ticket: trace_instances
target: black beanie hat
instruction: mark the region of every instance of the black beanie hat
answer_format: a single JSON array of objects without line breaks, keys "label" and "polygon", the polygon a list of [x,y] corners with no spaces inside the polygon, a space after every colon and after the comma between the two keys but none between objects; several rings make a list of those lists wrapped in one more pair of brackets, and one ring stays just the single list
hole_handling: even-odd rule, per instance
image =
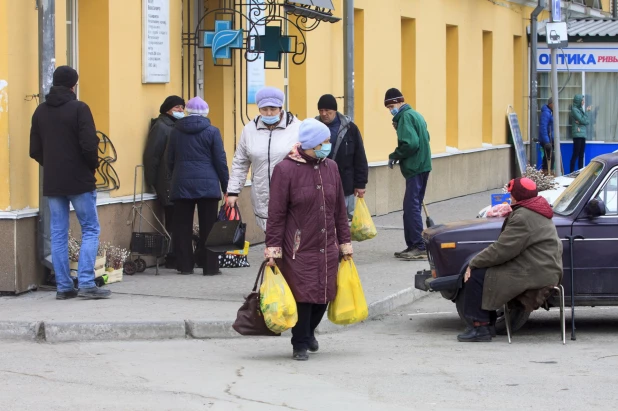
[{"label": "black beanie hat", "polygon": [[391,88],[386,92],[385,99],[385,106],[392,104],[402,103],[405,102],[404,97],[401,92],[397,89],[395,88]]},{"label": "black beanie hat", "polygon": [[176,106],[181,105],[184,107],[186,105],[184,99],[180,97],[175,95],[170,95],[172,96],[168,96],[160,107],[160,113],[163,114],[167,113],[170,110]]},{"label": "black beanie hat", "polygon": [[338,104],[335,97],[334,96],[330,94],[326,94],[321,97],[318,102],[318,110],[324,109],[338,111]]},{"label": "black beanie hat", "polygon": [[76,85],[79,77],[77,71],[71,67],[66,65],[64,66],[60,66],[54,71],[53,76],[53,86],[63,86],[69,88],[71,88]]}]

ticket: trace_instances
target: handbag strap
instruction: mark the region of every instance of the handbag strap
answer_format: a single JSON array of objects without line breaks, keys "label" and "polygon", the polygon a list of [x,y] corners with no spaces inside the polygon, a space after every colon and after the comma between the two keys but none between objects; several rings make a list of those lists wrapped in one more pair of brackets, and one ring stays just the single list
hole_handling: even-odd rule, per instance
[{"label": "handbag strap", "polygon": [[259,286],[261,286],[265,272],[267,263],[266,259],[261,265],[257,275],[256,279],[252,292],[256,292],[257,291]]}]

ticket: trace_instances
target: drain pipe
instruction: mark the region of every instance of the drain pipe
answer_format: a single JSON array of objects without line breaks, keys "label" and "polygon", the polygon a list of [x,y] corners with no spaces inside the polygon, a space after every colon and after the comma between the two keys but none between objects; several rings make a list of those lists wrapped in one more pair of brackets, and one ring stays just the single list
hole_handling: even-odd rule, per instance
[{"label": "drain pipe", "polygon": [[618,0],[613,0],[612,3],[612,15],[614,19],[618,18]]},{"label": "drain pipe", "polygon": [[538,140],[538,94],[537,65],[538,59],[537,55],[538,43],[538,17],[545,8],[546,4],[545,0],[538,0],[538,4],[531,14],[530,47],[530,117],[530,134],[529,138],[530,144],[530,164],[536,167],[537,161],[537,149],[536,144]]},{"label": "drain pipe", "polygon": [[[47,95],[53,83],[53,73],[55,69],[55,0],[38,0],[38,44],[39,66],[39,94],[40,102],[44,104],[46,93]],[[47,198],[43,196],[43,167],[39,167],[39,214],[37,244],[37,250],[39,262],[48,270],[52,269],[51,252],[51,240],[49,220],[50,214]]]},{"label": "drain pipe", "polygon": [[343,13],[344,29],[344,110],[344,114],[354,120],[354,103],[355,99],[354,92],[354,0],[344,0],[344,9]]}]

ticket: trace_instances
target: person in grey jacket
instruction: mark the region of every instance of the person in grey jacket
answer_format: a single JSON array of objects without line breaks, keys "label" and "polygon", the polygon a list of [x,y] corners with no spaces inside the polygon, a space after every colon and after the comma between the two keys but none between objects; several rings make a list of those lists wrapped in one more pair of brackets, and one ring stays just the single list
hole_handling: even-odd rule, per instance
[{"label": "person in grey jacket", "polygon": [[[166,167],[165,155],[170,134],[174,127],[176,121],[184,117],[185,100],[178,96],[173,95],[166,98],[160,108],[160,114],[150,129],[143,157],[144,171],[144,177],[147,185],[152,188],[157,194],[157,198],[164,211],[164,217],[165,227],[169,234],[172,232],[173,222],[173,204],[170,199],[170,191],[171,175]],[[166,257],[165,264],[166,268],[175,268],[175,256],[172,248]]]},{"label": "person in grey jacket", "polygon": [[258,227],[265,232],[267,223],[271,176],[276,165],[286,158],[293,146],[298,140],[300,121],[292,114],[283,110],[284,94],[281,90],[271,87],[265,87],[257,92],[256,99],[260,114],[255,120],[248,123],[243,130],[233,160],[228,190],[228,206],[234,207],[242,190],[246,183],[249,170],[251,168],[251,197]]}]

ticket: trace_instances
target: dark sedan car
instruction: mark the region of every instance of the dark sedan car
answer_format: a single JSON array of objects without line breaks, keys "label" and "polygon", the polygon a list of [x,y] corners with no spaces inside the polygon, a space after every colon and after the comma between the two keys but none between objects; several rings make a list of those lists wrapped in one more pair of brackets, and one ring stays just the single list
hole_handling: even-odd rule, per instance
[{"label": "dark sedan car", "polygon": [[[567,236],[581,236],[585,239],[574,242],[574,289],[576,306],[609,306],[618,305],[618,154],[612,153],[595,158],[560,196],[553,205],[555,215],[553,219],[559,235],[563,240],[563,283],[566,295],[570,294],[571,285],[570,274],[570,246]],[[456,275],[457,282],[450,282],[447,289],[438,287],[443,297],[456,303],[458,312],[462,317],[462,307],[460,293],[464,273],[470,260],[479,252],[498,239],[504,218],[491,218],[463,221],[431,227],[422,234],[427,246],[431,271],[417,273],[415,281],[416,288],[426,291],[434,291],[431,285],[436,279]],[[530,315],[522,309],[510,312],[514,331],[524,325]],[[549,306],[558,306],[557,297],[548,300]],[[504,328],[503,318],[499,318],[496,326],[499,330]],[[597,200],[602,200],[605,209],[599,209]]]}]

